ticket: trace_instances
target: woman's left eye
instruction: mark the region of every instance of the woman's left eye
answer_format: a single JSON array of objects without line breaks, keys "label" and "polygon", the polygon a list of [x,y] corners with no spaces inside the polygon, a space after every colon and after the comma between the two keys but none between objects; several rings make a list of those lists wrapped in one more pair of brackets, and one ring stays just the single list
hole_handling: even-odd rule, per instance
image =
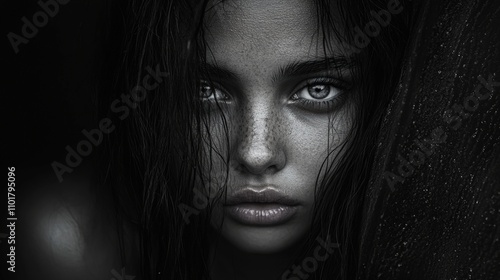
[{"label": "woman's left eye", "polygon": [[318,101],[326,101],[330,100],[334,98],[340,94],[340,90],[332,85],[328,84],[315,84],[313,85],[309,85],[305,87],[296,93],[296,98],[300,99],[304,99]]},{"label": "woman's left eye", "polygon": [[301,87],[292,95],[291,99],[296,102],[303,106],[307,109],[314,109],[318,110],[323,109],[330,109],[340,101],[344,94],[345,87],[338,84],[340,84],[337,80],[326,79],[317,79],[312,81],[308,81],[306,85]]}]

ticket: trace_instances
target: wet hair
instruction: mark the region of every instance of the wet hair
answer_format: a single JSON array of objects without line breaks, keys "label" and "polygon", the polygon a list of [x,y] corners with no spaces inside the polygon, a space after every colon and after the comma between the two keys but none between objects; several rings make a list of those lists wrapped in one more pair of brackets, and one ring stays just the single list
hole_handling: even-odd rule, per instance
[{"label": "wet hair", "polygon": [[[100,115],[116,119],[117,128],[107,139],[101,163],[103,185],[108,187],[116,215],[118,235],[122,246],[122,262],[130,262],[128,255],[137,255],[142,279],[209,279],[209,245],[211,241],[210,223],[211,205],[189,217],[188,224],[179,207],[183,205],[192,206],[196,179],[204,175],[199,173],[204,146],[211,145],[210,139],[200,139],[201,131],[208,126],[205,116],[206,112],[198,97],[201,65],[205,62],[206,53],[203,18],[209,5],[222,5],[226,2],[162,0],[144,0],[142,1],[110,2],[113,10],[108,41],[109,53],[106,62],[110,74],[104,78],[100,98]],[[400,74],[400,68],[409,31],[409,2],[399,0],[404,12],[392,16],[389,26],[381,27],[379,34],[371,38],[368,45],[358,49],[350,59],[357,64],[354,78],[359,94],[353,97],[356,113],[348,140],[340,147],[343,151],[336,164],[327,168],[325,175],[317,180],[317,193],[314,218],[310,231],[296,257],[297,263],[310,254],[317,244],[316,236],[329,237],[340,246],[329,259],[319,264],[319,269],[308,279],[353,279],[356,275],[361,245],[360,235],[364,197],[373,161],[379,127]],[[318,31],[323,34],[325,50],[329,50],[334,40],[339,40],[356,47],[355,27],[363,28],[374,18],[370,12],[388,8],[387,4],[396,0],[316,0]],[[117,112],[110,109],[110,104],[142,83],[147,66],[167,73],[157,88],[147,91],[146,98],[138,103],[123,120],[117,118]],[[125,233],[126,226],[134,229],[132,237]]]}]

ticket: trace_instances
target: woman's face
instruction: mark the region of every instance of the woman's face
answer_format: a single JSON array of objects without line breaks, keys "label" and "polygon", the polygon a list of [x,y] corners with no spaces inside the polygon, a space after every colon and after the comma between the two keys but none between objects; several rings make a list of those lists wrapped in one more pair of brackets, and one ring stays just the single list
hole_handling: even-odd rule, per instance
[{"label": "woman's face", "polygon": [[[334,44],[327,51],[323,47],[323,38],[318,35],[316,10],[312,1],[290,0],[247,1],[225,1],[210,8],[206,14],[207,65],[201,70],[206,79],[202,82],[200,97],[211,109],[209,126],[212,142],[212,168],[204,170],[213,178],[210,182],[211,188],[222,186],[228,168],[227,200],[223,199],[215,206],[212,223],[229,243],[246,252],[263,253],[281,252],[290,248],[304,237],[311,225],[316,180],[329,151],[333,151],[327,163],[336,164],[332,159],[339,153],[339,146],[345,139],[350,129],[353,111],[349,96],[353,93],[348,69],[327,69],[326,61],[333,62],[342,51]],[[228,134],[224,131],[219,108],[224,112],[227,122]]]}]

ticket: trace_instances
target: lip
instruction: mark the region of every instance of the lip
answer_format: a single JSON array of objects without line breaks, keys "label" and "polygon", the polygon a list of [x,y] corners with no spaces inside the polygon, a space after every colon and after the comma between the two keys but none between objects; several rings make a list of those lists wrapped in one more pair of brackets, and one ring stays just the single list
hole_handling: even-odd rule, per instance
[{"label": "lip", "polygon": [[298,209],[299,203],[297,200],[293,199],[271,187],[257,187],[259,188],[246,187],[228,197],[224,207],[227,214],[235,221],[245,225],[264,226],[269,226],[282,224],[288,222],[296,213]]}]

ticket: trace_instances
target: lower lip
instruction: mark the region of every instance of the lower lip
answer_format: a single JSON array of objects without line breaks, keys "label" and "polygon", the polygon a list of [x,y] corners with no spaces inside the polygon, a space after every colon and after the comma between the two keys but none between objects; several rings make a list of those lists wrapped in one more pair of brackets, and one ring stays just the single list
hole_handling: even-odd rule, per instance
[{"label": "lower lip", "polygon": [[292,206],[276,204],[258,204],[250,203],[248,204],[242,204],[227,206],[225,208],[228,215],[235,220],[243,224],[250,225],[267,226],[283,224],[291,220],[297,211],[297,206]]}]

